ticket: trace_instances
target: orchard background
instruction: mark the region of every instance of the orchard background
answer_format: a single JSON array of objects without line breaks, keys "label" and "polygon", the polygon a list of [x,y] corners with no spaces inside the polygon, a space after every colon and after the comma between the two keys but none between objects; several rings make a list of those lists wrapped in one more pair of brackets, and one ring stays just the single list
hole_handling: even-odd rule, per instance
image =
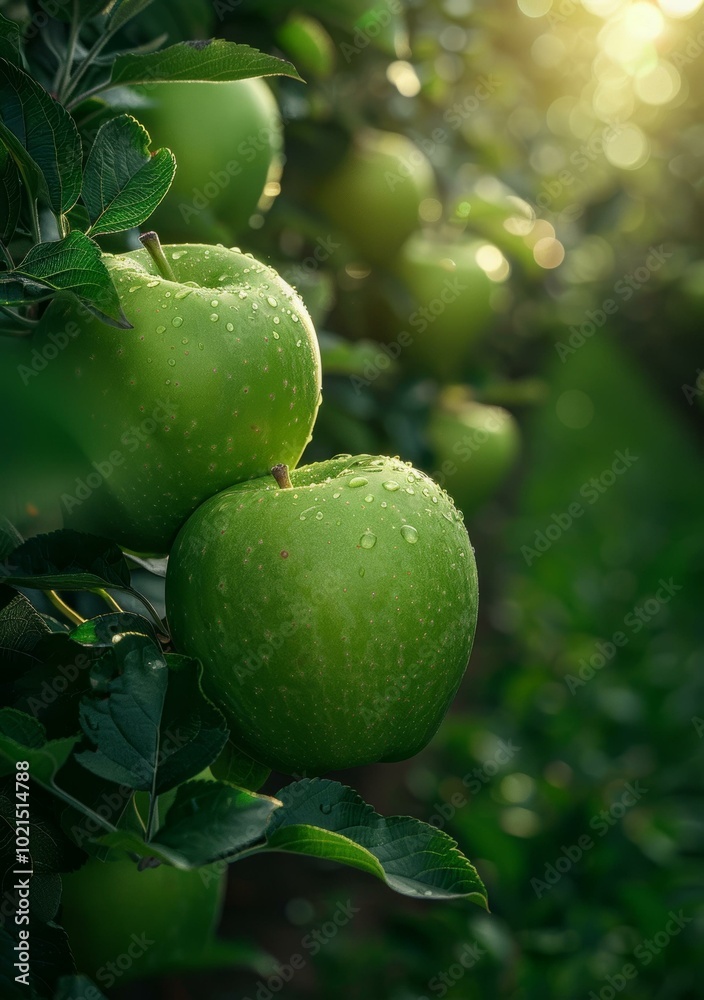
[{"label": "orchard background", "polygon": [[[166,242],[226,242],[274,265],[300,292],[317,324],[323,360],[323,403],[304,463],[343,452],[400,455],[434,477],[462,505],[480,569],[480,624],[470,667],[452,712],[429,747],[413,760],[333,776],[353,784],[380,812],[415,815],[451,834],[474,862],[489,892],[490,915],[461,903],[427,904],[393,896],[381,885],[323,861],[292,865],[283,856],[246,860],[230,870],[221,936],[242,943],[242,968],[104,985],[121,1000],[343,997],[347,1000],[420,1000],[424,998],[527,1000],[692,1000],[702,992],[704,673],[701,606],[704,547],[702,444],[704,276],[702,187],[704,64],[704,13],[698,0],[379,0],[301,0],[155,0],[124,29],[136,47],[164,31],[169,42],[218,36],[291,60],[305,80],[267,78],[283,119],[283,170],[266,184],[266,204],[237,226],[216,217],[216,207],[272,134],[257,127],[227,159],[203,161],[201,179],[172,191],[150,222]],[[458,428],[446,415],[469,400],[507,409],[514,417],[496,475],[484,471],[502,411],[489,411],[489,424]],[[380,131],[409,138],[393,159],[371,168],[363,147]],[[157,134],[148,84],[131,110],[178,159],[178,135]],[[408,191],[421,191],[412,226],[395,247],[392,233],[404,230]],[[103,240],[112,252],[138,247],[134,231]],[[484,474],[489,482],[468,505],[456,494]],[[356,206],[355,178],[375,202],[364,214]],[[6,2],[1,13],[10,18],[23,4]],[[25,511],[28,533],[42,513]]]}]

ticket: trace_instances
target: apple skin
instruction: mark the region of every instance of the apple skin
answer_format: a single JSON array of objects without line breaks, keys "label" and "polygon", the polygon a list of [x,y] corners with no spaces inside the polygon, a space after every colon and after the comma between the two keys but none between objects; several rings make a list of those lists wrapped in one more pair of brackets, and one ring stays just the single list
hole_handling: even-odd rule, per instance
[{"label": "apple skin", "polygon": [[404,135],[365,128],[355,135],[351,148],[339,166],[321,182],[315,196],[315,201],[335,227],[348,238],[353,247],[370,263],[386,265],[419,225],[419,206],[424,199],[437,196],[433,168],[424,153]]},{"label": "apple skin", "polygon": [[45,369],[29,380],[27,404],[66,431],[86,460],[87,477],[67,483],[62,498],[67,524],[108,537],[134,552],[165,553],[188,516],[204,500],[233,483],[263,475],[281,458],[294,467],[310,437],[320,400],[321,378],[319,351],[315,331],[300,297],[270,268],[247,255],[221,247],[177,245],[163,248],[178,282],[161,277],[146,249],[105,258],[132,329],[115,331],[65,300],[53,302],[28,347],[46,353],[58,332],[73,331]]},{"label": "apple skin", "polygon": [[458,505],[466,516],[474,513],[499,487],[516,461],[520,447],[520,432],[515,418],[506,410],[497,406],[489,406],[473,401],[458,401],[453,399],[452,392],[448,390],[431,415],[428,426],[428,436],[434,451],[437,471],[435,475],[452,491]]},{"label": "apple skin", "polygon": [[227,716],[233,741],[258,761],[286,774],[311,775],[381,761],[399,761],[420,751],[438,729],[465,671],[476,627],[478,588],[473,550],[461,518],[450,498],[427,477],[396,458],[344,456],[291,472],[292,488],[279,488],[272,476],[227,490],[200,507],[180,532],[171,556],[166,581],[167,610],[176,648],[203,661],[205,690]]},{"label": "apple skin", "polygon": [[[78,971],[96,979],[99,986],[111,985],[99,973],[113,977],[104,967],[124,954],[133,959],[128,969],[118,965],[121,974],[116,982],[120,984],[143,976],[185,970],[206,947],[213,935],[221,915],[225,889],[226,873],[212,868],[181,870],[165,865],[139,871],[135,863],[128,859],[107,862],[91,859],[78,871],[61,875],[63,887],[60,922],[66,931]],[[134,957],[133,935],[139,938],[143,935],[152,942],[141,955]]]},{"label": "apple skin", "polygon": [[268,182],[279,180],[282,169],[282,125],[277,103],[269,87],[261,78],[233,82],[157,84],[144,92],[154,106],[138,110],[137,116],[150,132],[153,148],[169,147],[176,157],[177,169],[171,189],[149,222],[168,240],[196,242],[200,240],[229,242],[247,229],[248,220],[256,210]]},{"label": "apple skin", "polygon": [[413,339],[404,354],[414,369],[443,381],[453,378],[465,368],[474,348],[489,329],[492,317],[491,294],[495,286],[476,262],[476,252],[481,243],[474,241],[455,243],[430,239],[418,232],[405,244],[392,268],[417,303],[417,310],[409,317],[398,317]]}]

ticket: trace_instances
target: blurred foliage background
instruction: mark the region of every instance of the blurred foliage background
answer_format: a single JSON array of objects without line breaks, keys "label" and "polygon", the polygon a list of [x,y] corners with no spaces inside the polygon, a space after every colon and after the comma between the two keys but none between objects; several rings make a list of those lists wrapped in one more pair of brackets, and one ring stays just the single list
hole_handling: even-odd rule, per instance
[{"label": "blurred foliage background", "polygon": [[245,971],[125,987],[117,996],[270,1000],[272,996],[391,1000],[449,998],[689,1000],[702,995],[704,666],[701,589],[704,554],[702,443],[704,277],[702,180],[704,69],[704,14],[699,0],[305,0],[158,0],[129,26],[135,41],[167,31],[171,40],[218,35],[291,58],[308,82],[272,81],[284,124],[284,170],[266,185],[265,203],[239,232],[223,230],[206,208],[186,220],[171,203],[168,238],[232,241],[278,266],[306,299],[320,333],[325,375],[324,401],[308,461],[343,451],[397,453],[435,475],[462,506],[479,560],[482,622],[469,671],[454,710],[429,749],[413,761],[342,775],[383,813],[410,813],[445,828],[476,863],[490,893],[490,916],[461,905],[427,905],[393,897],[380,885],[321,863],[252,859],[231,870],[223,935],[247,939],[275,957],[280,972]]}]

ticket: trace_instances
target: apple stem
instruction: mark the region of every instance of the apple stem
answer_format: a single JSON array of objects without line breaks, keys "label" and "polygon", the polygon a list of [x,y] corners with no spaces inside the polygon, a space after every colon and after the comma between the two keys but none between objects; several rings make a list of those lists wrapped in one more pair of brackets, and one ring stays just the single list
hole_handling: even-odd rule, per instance
[{"label": "apple stem", "polygon": [[289,489],[293,487],[289,473],[289,467],[285,464],[277,464],[270,470],[279,487],[283,489]]},{"label": "apple stem", "polygon": [[177,281],[174,272],[165,255],[157,233],[154,231],[150,231],[139,236],[140,241],[148,252],[155,264],[160,275],[164,278],[171,281]]}]

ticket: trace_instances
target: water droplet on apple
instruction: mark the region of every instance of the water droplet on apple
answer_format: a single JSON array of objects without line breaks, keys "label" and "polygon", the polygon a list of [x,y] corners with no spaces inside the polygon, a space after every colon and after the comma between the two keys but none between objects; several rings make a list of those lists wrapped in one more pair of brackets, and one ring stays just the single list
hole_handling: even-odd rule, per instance
[{"label": "water droplet on apple", "polygon": [[238,297],[242,300],[246,299],[247,297],[247,292],[243,290],[240,290],[239,294],[238,292]]},{"label": "water droplet on apple", "polygon": [[399,484],[394,481],[385,481],[382,485],[385,490],[392,492],[399,490]]},{"label": "water droplet on apple", "polygon": [[422,495],[426,498],[430,496],[430,493],[427,487],[424,487],[422,491]]},{"label": "water droplet on apple", "polygon": [[160,326],[157,326],[156,331],[157,334],[161,334],[165,332],[166,327],[162,325],[158,325]]},{"label": "water droplet on apple", "polygon": [[316,515],[316,520],[322,520],[324,515],[323,515],[322,511],[319,511]]},{"label": "water droplet on apple", "polygon": [[372,503],[374,499],[373,495],[369,494],[365,497],[365,502],[368,503]]},{"label": "water droplet on apple", "polygon": [[174,298],[177,300],[181,300],[185,299],[188,295],[192,294],[192,288],[188,287],[183,288],[176,292]]},{"label": "water droplet on apple", "polygon": [[401,534],[404,540],[410,544],[415,544],[418,539],[418,532],[412,525],[404,524],[401,528]]},{"label": "water droplet on apple", "polygon": [[171,257],[173,260],[177,260],[186,255],[188,251],[184,250],[172,252]]},{"label": "water droplet on apple", "polygon": [[173,367],[174,365],[175,367],[176,362],[174,358],[169,358],[168,361],[169,366]]},{"label": "water droplet on apple", "polygon": [[226,323],[226,328],[228,332],[232,332],[234,329],[234,325],[230,322]]},{"label": "water droplet on apple", "polygon": [[172,320],[172,326],[176,327],[176,328],[180,327],[183,323],[183,318],[180,316],[174,316]]},{"label": "water droplet on apple", "polygon": [[277,331],[273,331],[273,337],[275,340],[279,340],[280,338],[280,336],[278,332]]},{"label": "water droplet on apple", "polygon": [[156,287],[157,287],[160,283],[158,279],[157,279],[147,282],[147,287],[151,288]]},{"label": "water droplet on apple", "polygon": [[272,320],[275,325],[279,325],[280,323],[280,319],[278,316],[274,316]]},{"label": "water droplet on apple", "polygon": [[359,570],[359,575],[360,577],[364,577],[365,573],[365,568],[363,567],[362,566]]},{"label": "water droplet on apple", "polygon": [[348,481],[348,488],[357,488],[368,485],[368,479],[361,477],[354,477]]},{"label": "water droplet on apple", "polygon": [[330,804],[324,803],[320,805],[320,812],[326,815],[330,814],[332,810],[332,806]]},{"label": "water droplet on apple", "polygon": [[213,322],[217,322],[219,319],[219,315],[216,313],[211,313],[210,317],[210,321]]},{"label": "water droplet on apple", "polygon": [[377,541],[377,537],[374,533],[370,531],[366,531],[362,536],[360,540],[360,544],[362,548],[366,549],[370,549],[374,547]]},{"label": "water droplet on apple", "polygon": [[383,508],[387,508],[388,506],[387,502],[383,501],[382,500],[381,507]]},{"label": "water droplet on apple", "polygon": [[295,314],[293,314],[291,318],[294,323],[298,323],[299,321],[298,316]]},{"label": "water droplet on apple", "polygon": [[188,338],[184,337],[181,342],[183,345],[187,345],[189,341],[188,342]]},{"label": "water droplet on apple", "polygon": [[273,296],[269,295],[268,297],[267,295],[267,301],[270,306],[274,308],[277,306],[277,301]]},{"label": "water droplet on apple", "polygon": [[336,492],[334,493],[333,494],[333,498],[337,499],[338,498],[341,496],[340,492]]},{"label": "water droplet on apple", "polygon": [[219,300],[215,299],[212,299],[210,303],[211,307],[216,308],[219,304]]},{"label": "water droplet on apple", "polygon": [[415,495],[415,490],[411,487],[407,487],[405,491],[406,493],[411,495]]},{"label": "water droplet on apple", "polygon": [[436,504],[438,503],[438,498],[435,496],[434,496],[431,498],[433,503]]}]

